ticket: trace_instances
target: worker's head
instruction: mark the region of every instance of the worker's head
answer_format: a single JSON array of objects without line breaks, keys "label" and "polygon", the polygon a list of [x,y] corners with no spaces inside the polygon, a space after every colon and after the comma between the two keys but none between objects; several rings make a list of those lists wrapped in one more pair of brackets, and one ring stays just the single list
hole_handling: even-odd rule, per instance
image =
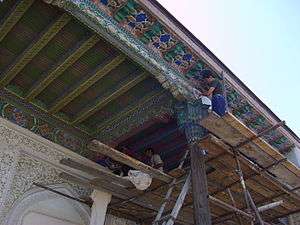
[{"label": "worker's head", "polygon": [[153,148],[149,148],[145,149],[145,155],[149,157],[153,156],[154,155],[154,151]]},{"label": "worker's head", "polygon": [[211,83],[214,79],[214,77],[212,71],[208,69],[204,69],[206,70],[202,70],[200,73],[202,77],[202,79],[204,79],[207,83]]}]

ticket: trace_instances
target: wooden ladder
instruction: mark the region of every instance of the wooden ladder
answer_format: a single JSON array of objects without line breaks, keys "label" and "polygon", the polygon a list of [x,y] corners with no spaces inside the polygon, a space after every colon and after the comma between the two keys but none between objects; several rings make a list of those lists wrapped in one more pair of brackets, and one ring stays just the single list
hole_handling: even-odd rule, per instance
[{"label": "wooden ladder", "polygon": [[[158,224],[167,225],[173,225],[175,221],[184,202],[186,196],[191,185],[191,173],[189,170],[188,174],[185,179],[181,179],[175,178],[172,181],[169,185],[169,188],[165,195],[164,200],[152,224],[153,225],[160,225]],[[176,185],[177,185],[183,182],[184,180],[185,182],[173,208],[170,214],[166,215],[162,217],[162,215],[165,209],[171,198],[172,193]],[[179,167],[178,165],[177,169],[182,169],[183,166],[185,161],[189,154],[189,150],[186,150],[186,151],[183,157],[180,162]]]}]

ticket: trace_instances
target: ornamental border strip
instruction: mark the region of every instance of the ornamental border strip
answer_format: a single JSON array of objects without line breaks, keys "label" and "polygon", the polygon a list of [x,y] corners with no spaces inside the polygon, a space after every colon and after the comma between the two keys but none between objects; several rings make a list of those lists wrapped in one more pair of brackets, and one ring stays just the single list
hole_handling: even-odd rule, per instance
[{"label": "ornamental border strip", "polygon": [[[45,2],[56,5],[63,8],[74,16],[97,33],[101,35],[112,44],[127,54],[149,71],[161,82],[163,87],[170,90],[176,98],[178,93],[188,99],[195,97],[192,86],[187,82],[185,76],[169,64],[162,60],[162,55],[150,48],[141,41],[129,30],[124,27],[124,23],[119,23],[111,16],[119,10],[117,9],[111,14],[103,7],[99,7],[100,2],[96,5],[96,1],[82,0],[44,0]],[[235,91],[236,99],[228,103],[235,116],[242,120],[246,125],[254,131],[257,132],[263,127],[267,127],[270,123],[264,115],[264,119],[258,121],[254,120],[248,124],[246,119],[244,118],[248,116],[255,117],[255,115],[262,116],[254,106],[230,83],[226,80],[224,84],[228,86],[229,94]],[[120,8],[127,4],[128,0],[109,0],[104,2],[123,3],[119,4]],[[196,62],[200,62],[205,66],[206,64],[200,58],[194,61]],[[289,140],[285,140],[290,147],[292,145]],[[275,145],[274,147],[280,148],[280,145]],[[144,9],[145,12],[150,13],[142,7],[138,6]],[[174,35],[174,32],[168,32],[173,35]],[[190,50],[194,55],[195,51]],[[134,0],[129,0],[131,2],[135,2],[137,4]],[[282,132],[276,131],[277,134]],[[240,111],[241,108],[245,110]],[[192,66],[190,69],[193,70]]]}]

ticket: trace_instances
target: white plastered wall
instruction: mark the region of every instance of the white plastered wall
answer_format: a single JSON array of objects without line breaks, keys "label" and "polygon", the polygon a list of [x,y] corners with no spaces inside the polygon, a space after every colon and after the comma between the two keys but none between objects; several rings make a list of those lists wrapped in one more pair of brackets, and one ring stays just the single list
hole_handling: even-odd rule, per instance
[{"label": "white plastered wall", "polygon": [[[69,185],[59,178],[59,174],[61,171],[81,176],[87,176],[87,175],[61,165],[59,161],[64,158],[70,158],[93,168],[96,164],[65,148],[47,140],[0,117],[0,225],[33,225],[42,219],[49,222],[42,224],[53,225],[88,225],[90,218],[90,208],[72,200],[68,200],[49,192],[35,187],[32,182],[38,182],[73,196],[78,197],[82,194],[87,194],[88,190],[79,187],[75,185]],[[136,225],[133,222],[112,216],[107,216],[106,225]]]}]

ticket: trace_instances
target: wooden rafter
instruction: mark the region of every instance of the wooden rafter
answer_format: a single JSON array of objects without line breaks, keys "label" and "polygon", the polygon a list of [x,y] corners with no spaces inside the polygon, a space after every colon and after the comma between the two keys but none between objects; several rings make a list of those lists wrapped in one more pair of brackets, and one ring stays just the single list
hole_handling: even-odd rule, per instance
[{"label": "wooden rafter", "polygon": [[98,164],[93,166],[94,167],[84,165],[84,164],[77,162],[71,159],[62,159],[61,161],[60,159],[60,164],[73,168],[73,169],[82,171],[91,175],[95,176],[94,180],[101,179],[106,181],[126,188],[130,188],[133,187],[132,183],[128,180],[120,177],[114,174],[106,168],[105,168]]},{"label": "wooden rafter", "polygon": [[107,97],[101,101],[95,101],[95,105],[94,103],[91,107],[89,107],[80,113],[79,114],[73,122],[74,125],[83,121],[87,118],[93,114],[97,111],[101,110],[103,107],[117,98],[128,91],[130,89],[135,86],[139,83],[146,79],[147,75],[145,72],[138,75],[138,76],[132,79],[116,91],[111,94]]},{"label": "wooden rafter", "polygon": [[65,94],[55,102],[53,104],[49,110],[50,113],[55,113],[57,112],[66,105],[78,96],[85,91],[103,77],[123,62],[126,58],[124,55],[118,55],[118,56],[114,58],[109,62],[103,66],[104,65],[99,65],[99,67],[89,75],[87,79],[82,82],[77,86],[73,88],[70,92],[68,92]]},{"label": "wooden rafter", "polygon": [[161,95],[167,92],[166,91],[164,88],[163,90],[154,92],[155,93],[151,92],[153,93],[147,95],[137,102],[134,106],[130,106],[123,110],[121,112],[114,116],[110,119],[100,124],[94,134],[95,136],[100,130],[104,130],[103,129],[122,117],[125,117],[130,113],[140,108],[149,101],[155,98],[157,98]]},{"label": "wooden rafter", "polygon": [[1,81],[0,82],[0,87],[3,87],[10,83],[10,81],[14,79],[14,78],[38,53],[64,26],[71,20],[71,18],[68,14],[64,13],[59,18],[53,22],[30,44],[11,66],[3,73],[4,75]]},{"label": "wooden rafter", "polygon": [[87,51],[96,44],[99,40],[98,36],[96,35],[92,35],[79,42],[78,44],[67,53],[48,71],[41,75],[41,79],[37,81],[34,85],[29,91],[26,97],[26,100],[29,101],[33,100],[36,96],[40,93],[55,79],[59,76],[70,66],[74,63]]},{"label": "wooden rafter", "polygon": [[168,183],[172,181],[172,177],[169,175],[161,171],[143,163],[143,162],[137,160],[129,156],[106,145],[96,140],[92,140],[88,145],[87,148],[91,150],[92,151],[100,153],[104,155],[108,156],[114,160],[115,160],[124,164],[148,174],[152,177],[162,181]]},{"label": "wooden rafter", "polygon": [[21,0],[17,2],[17,3],[14,7],[14,8],[8,15],[1,24],[0,29],[0,42],[2,41],[7,34],[22,17],[32,4],[33,4],[34,0]]}]

